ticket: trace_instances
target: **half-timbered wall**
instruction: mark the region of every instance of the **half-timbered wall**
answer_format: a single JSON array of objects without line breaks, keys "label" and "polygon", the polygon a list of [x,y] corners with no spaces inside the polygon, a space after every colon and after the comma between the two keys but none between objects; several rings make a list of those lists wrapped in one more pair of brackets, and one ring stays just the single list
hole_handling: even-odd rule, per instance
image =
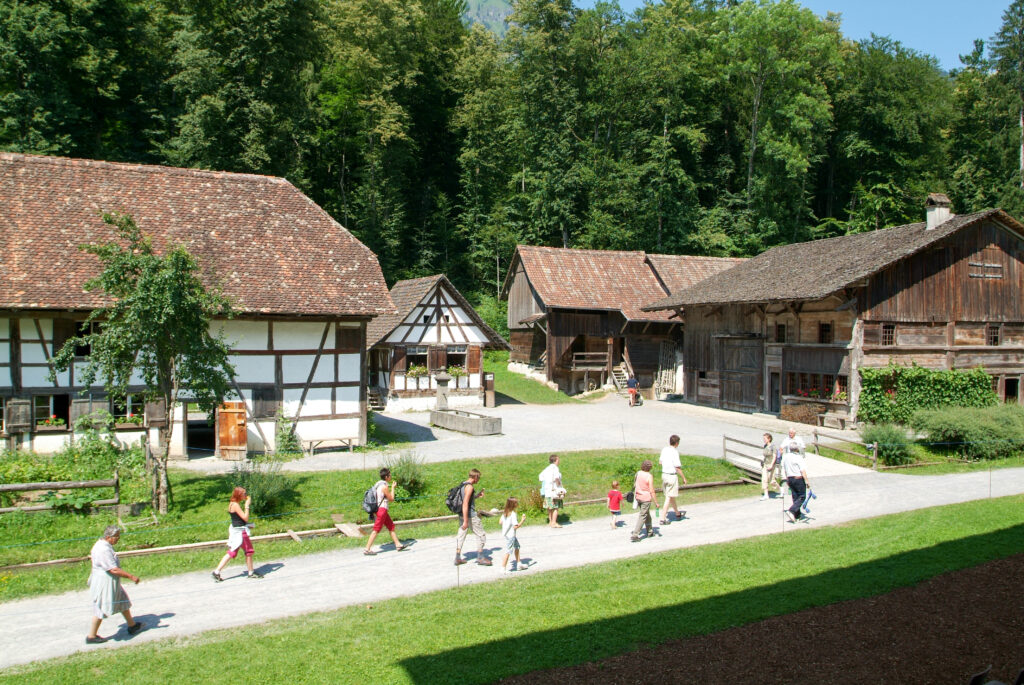
[{"label": "half-timbered wall", "polygon": [[[259,451],[273,449],[275,415],[279,408],[290,418],[296,419],[296,434],[301,440],[342,439],[365,442],[364,323],[359,321],[236,320],[212,322],[211,333],[223,335],[231,348],[230,361],[235,368],[234,389],[246,405],[249,449]],[[39,426],[33,430],[25,447],[37,451],[55,451],[70,438],[70,403],[81,396],[80,373],[85,361],[76,362],[69,371],[57,374],[55,380],[49,380],[49,362],[55,352],[76,332],[76,320],[49,316],[0,318],[0,397],[30,399],[38,412],[47,400],[65,424],[61,429]],[[171,455],[182,456],[187,452],[186,413],[178,406],[173,413],[176,425],[172,433]],[[133,375],[130,391],[144,391],[143,380]],[[91,387],[88,396],[102,398],[102,386]],[[187,398],[187,388],[181,392]]]}]

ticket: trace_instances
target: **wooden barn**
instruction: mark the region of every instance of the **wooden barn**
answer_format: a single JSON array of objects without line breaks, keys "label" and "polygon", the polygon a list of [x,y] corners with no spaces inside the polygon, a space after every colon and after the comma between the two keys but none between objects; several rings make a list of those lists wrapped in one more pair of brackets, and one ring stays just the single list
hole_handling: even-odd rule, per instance
[{"label": "wooden barn", "polygon": [[682,340],[681,320],[671,311],[643,312],[641,306],[690,286],[741,261],[733,259],[647,254],[641,251],[608,251],[519,246],[512,258],[501,296],[507,299],[511,346],[510,367],[523,372],[534,369],[565,393],[574,394],[612,383],[621,388],[630,373],[640,381],[641,389],[648,396],[661,391],[672,392],[677,361],[677,347]]},{"label": "wooden barn", "polygon": [[913,363],[936,369],[965,369],[983,366],[992,377],[993,386],[1005,401],[1020,402],[1024,364],[1024,226],[1000,209],[960,216],[950,214],[948,197],[933,193],[926,205],[927,221],[866,233],[777,247],[648,307],[654,311],[685,312],[687,331],[684,350],[687,368],[686,399],[700,404],[743,411],[764,411],[799,414],[789,408],[807,404],[839,426],[857,415],[860,368]]},{"label": "wooden barn", "polygon": [[392,287],[390,294],[397,310],[395,314],[378,317],[368,327],[370,402],[381,408],[386,405],[392,410],[433,408],[437,387],[434,375],[446,370],[452,378],[449,384],[448,402],[451,407],[480,406],[483,400],[482,351],[488,349],[509,349],[508,343],[482,320],[471,305],[443,274],[428,277],[399,281]]},{"label": "wooden barn", "polygon": [[[69,441],[76,417],[103,408],[114,415],[122,441],[137,440],[146,429],[172,416],[172,456],[217,453],[226,458],[241,458],[248,451],[273,450],[277,410],[295,421],[297,437],[309,447],[324,441],[364,443],[366,434],[365,340],[367,323],[374,317],[394,311],[376,256],[287,180],[263,176],[0,153],[0,203],[6,215],[0,225],[4,267],[0,273],[0,405],[4,434],[21,448],[50,453]],[[232,301],[238,317],[214,322],[212,328],[231,343],[236,396],[212,417],[190,411],[186,402],[169,412],[158,406],[144,407],[138,394],[130,394],[123,406],[110,403],[100,387],[82,388],[74,367],[49,381],[49,358],[77,331],[90,311],[103,303],[101,292],[83,292],[83,284],[100,270],[98,259],[78,249],[83,243],[111,241],[116,234],[101,218],[103,212],[130,214],[159,251],[171,243],[181,244],[199,260],[207,285],[219,287]],[[141,378],[134,390],[144,390]]]}]

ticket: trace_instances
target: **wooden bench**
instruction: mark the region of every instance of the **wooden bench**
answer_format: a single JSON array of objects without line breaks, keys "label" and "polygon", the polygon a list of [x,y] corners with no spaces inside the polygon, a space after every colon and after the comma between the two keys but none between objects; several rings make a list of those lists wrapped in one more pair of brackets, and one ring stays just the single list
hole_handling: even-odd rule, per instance
[{"label": "wooden bench", "polygon": [[850,417],[848,414],[835,412],[827,412],[817,415],[817,425],[822,428],[826,419],[835,419],[838,423],[841,429],[845,429],[848,421],[850,421]]},{"label": "wooden bench", "polygon": [[342,445],[347,445],[350,452],[354,451],[355,439],[351,438],[316,438],[318,439],[301,440],[300,443],[304,453],[312,457],[316,449],[325,443],[336,442]]}]

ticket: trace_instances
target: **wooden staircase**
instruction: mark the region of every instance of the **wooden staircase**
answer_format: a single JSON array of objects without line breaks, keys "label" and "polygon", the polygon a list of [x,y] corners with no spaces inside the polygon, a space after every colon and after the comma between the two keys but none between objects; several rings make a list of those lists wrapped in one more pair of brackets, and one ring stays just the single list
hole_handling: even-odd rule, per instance
[{"label": "wooden staircase", "polygon": [[368,389],[367,394],[367,406],[369,410],[379,412],[384,410],[386,406],[378,390],[372,389]]},{"label": "wooden staircase", "polygon": [[628,380],[628,372],[625,364],[620,362],[620,364],[612,368],[612,376],[616,389],[617,394],[623,397],[627,397],[628,393],[626,388],[626,384]]},{"label": "wooden staircase", "polygon": [[530,365],[533,370],[536,371],[544,372],[546,368],[547,356],[547,350],[541,353],[537,360]]}]

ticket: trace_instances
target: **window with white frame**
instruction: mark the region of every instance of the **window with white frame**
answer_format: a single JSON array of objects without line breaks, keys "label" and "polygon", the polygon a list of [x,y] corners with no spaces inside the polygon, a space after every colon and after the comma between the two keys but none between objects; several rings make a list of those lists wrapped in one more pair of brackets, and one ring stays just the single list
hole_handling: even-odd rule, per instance
[{"label": "window with white frame", "polygon": [[447,366],[466,369],[468,345],[448,345],[446,349]]},{"label": "window with white frame", "polygon": [[406,362],[407,368],[418,366],[426,367],[428,362],[428,346],[410,346],[406,348]]},{"label": "window with white frame", "polygon": [[137,393],[135,394],[127,394],[122,402],[111,402],[111,414],[116,423],[142,423],[144,418],[145,406],[144,396]]},{"label": "window with white frame", "polygon": [[66,427],[69,421],[70,399],[69,395],[37,395],[32,397],[33,417],[36,426],[51,427],[49,426]]}]

